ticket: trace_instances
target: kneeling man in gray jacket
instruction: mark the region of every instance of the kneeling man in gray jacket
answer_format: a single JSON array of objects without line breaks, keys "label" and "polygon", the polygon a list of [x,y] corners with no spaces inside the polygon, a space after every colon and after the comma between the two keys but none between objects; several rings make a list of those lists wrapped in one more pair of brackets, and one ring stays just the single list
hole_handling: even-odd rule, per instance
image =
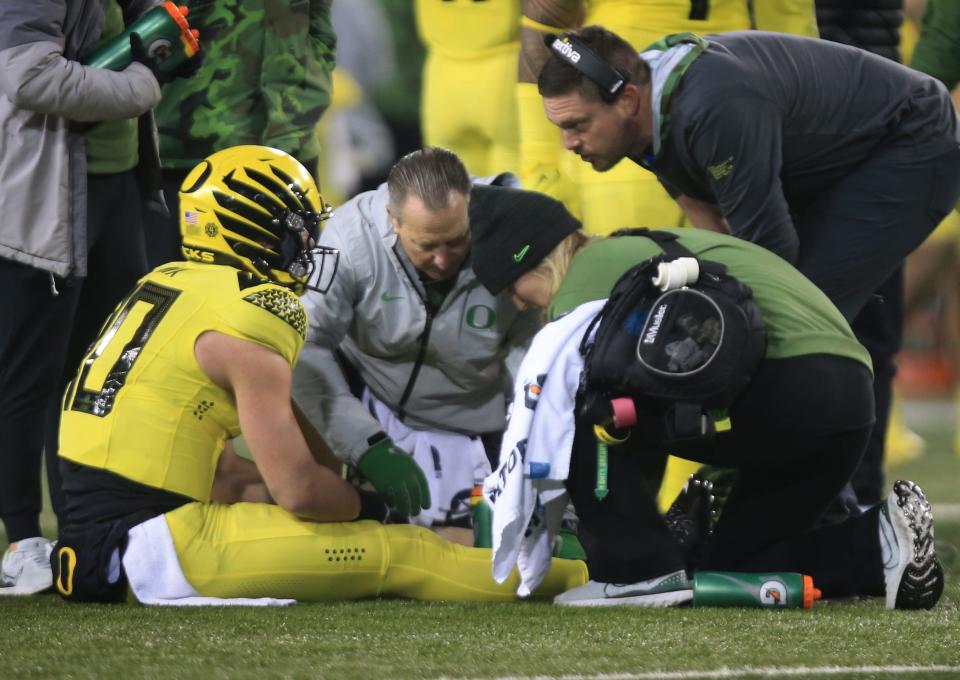
[{"label": "kneeling man in gray jacket", "polygon": [[[342,461],[355,465],[399,515],[425,526],[469,526],[469,497],[472,487],[489,473],[497,455],[513,382],[508,365],[516,365],[540,322],[531,312],[518,312],[507,291],[492,296],[477,279],[470,265],[470,225],[489,220],[538,221],[543,228],[568,233],[581,225],[560,203],[539,193],[499,186],[513,176],[498,176],[491,184],[473,183],[458,156],[442,148],[424,148],[400,158],[381,187],[359,195],[336,210],[320,237],[320,244],[340,249],[339,268],[326,295],[310,293],[304,299],[309,316],[308,338],[294,373],[294,392],[297,402]],[[518,260],[534,255],[527,247],[511,255]]]}]

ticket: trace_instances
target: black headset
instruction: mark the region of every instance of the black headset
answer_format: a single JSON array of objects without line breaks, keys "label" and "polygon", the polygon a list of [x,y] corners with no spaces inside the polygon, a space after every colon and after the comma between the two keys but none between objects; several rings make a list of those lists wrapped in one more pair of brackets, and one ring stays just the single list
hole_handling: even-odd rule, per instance
[{"label": "black headset", "polygon": [[612,103],[630,80],[629,74],[614,68],[592,50],[576,36],[571,33],[564,33],[559,36],[552,34],[544,35],[544,44],[563,60],[592,81],[599,87],[601,98],[608,103]]}]

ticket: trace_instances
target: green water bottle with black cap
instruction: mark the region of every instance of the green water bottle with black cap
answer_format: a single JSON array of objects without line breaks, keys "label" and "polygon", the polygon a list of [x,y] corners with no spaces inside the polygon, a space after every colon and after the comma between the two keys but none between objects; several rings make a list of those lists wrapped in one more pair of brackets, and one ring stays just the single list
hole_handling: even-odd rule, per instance
[{"label": "green water bottle with black cap", "polygon": [[693,581],[693,607],[743,607],[798,608],[810,609],[815,601],[821,597],[821,591],[814,587],[812,576],[789,572],[736,572],[702,571],[695,574]]},{"label": "green water bottle with black cap", "polygon": [[199,52],[199,32],[195,29],[190,28],[186,18],[189,9],[185,6],[179,7],[172,2],[167,1],[147,12],[125,30],[95,51],[84,63],[89,66],[118,71],[125,69],[133,59],[130,39],[131,33],[137,33],[140,37],[146,53],[154,60],[162,71],[169,73]]}]

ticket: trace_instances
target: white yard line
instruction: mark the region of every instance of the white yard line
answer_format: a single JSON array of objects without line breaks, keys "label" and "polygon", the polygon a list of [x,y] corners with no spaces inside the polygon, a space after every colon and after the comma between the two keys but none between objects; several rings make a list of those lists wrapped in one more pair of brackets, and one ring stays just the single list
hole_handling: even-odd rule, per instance
[{"label": "white yard line", "polygon": [[[869,674],[898,675],[910,673],[939,673],[960,674],[960,666],[950,665],[876,665],[872,666],[771,667],[720,668],[713,670],[674,671],[577,675],[547,676],[503,676],[486,680],[685,680],[743,678],[751,677],[768,678],[807,676],[826,676],[840,674]],[[453,680],[445,677],[438,680]]]}]

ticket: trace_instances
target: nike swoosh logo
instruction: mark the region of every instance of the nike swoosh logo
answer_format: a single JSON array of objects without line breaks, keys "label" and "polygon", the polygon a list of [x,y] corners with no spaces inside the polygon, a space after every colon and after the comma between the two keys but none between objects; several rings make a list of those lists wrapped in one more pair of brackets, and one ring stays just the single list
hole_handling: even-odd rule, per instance
[{"label": "nike swoosh logo", "polygon": [[520,250],[516,253],[513,254],[513,258],[515,262],[520,263],[526,255],[529,250],[530,246],[531,245],[527,244]]},{"label": "nike swoosh logo", "polygon": [[402,296],[393,296],[385,292],[380,295],[381,300],[387,302],[402,299]]}]

